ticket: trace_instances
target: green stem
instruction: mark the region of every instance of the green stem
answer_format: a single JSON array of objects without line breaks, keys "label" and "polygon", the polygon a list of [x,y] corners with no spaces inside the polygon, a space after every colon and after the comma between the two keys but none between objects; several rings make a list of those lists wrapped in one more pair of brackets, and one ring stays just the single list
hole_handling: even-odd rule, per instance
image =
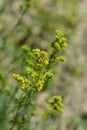
[{"label": "green stem", "polygon": [[15,120],[16,121],[17,121],[18,115],[20,108],[20,106],[18,106],[17,111],[14,117],[15,121],[13,123],[11,128],[9,129],[12,130],[13,130],[16,124]]}]

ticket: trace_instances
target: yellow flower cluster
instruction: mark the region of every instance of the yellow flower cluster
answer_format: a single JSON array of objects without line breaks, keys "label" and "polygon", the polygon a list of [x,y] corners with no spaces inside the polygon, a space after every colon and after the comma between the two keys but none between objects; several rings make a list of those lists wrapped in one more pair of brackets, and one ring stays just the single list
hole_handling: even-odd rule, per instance
[{"label": "yellow flower cluster", "polygon": [[47,101],[51,108],[57,112],[63,112],[63,108],[61,107],[63,107],[62,98],[61,96],[54,96],[49,99]]},{"label": "yellow flower cluster", "polygon": [[22,76],[18,74],[13,74],[13,76],[17,81],[21,87],[21,90],[26,91],[28,90],[29,92],[31,89],[31,81],[30,83],[29,79],[27,79]]},{"label": "yellow flower cluster", "polygon": [[30,49],[27,45],[23,45],[22,48],[22,50],[28,54],[30,50]]},{"label": "yellow flower cluster", "polygon": [[39,71],[43,69],[43,68],[49,64],[48,60],[48,56],[47,52],[39,50],[40,49],[33,49],[33,51],[32,51],[34,55],[34,61],[36,66],[36,70],[40,70]]},{"label": "yellow flower cluster", "polygon": [[25,70],[26,68],[26,73],[34,79],[36,78],[38,74],[34,71],[35,70],[30,67],[26,67]]},{"label": "yellow flower cluster", "polygon": [[44,75],[43,73],[43,75],[37,82],[35,86],[37,90],[37,91],[41,91],[43,88],[46,82],[49,78],[53,78],[53,74],[52,73],[48,71],[47,73],[46,71]]},{"label": "yellow flower cluster", "polygon": [[51,46],[52,52],[50,60],[51,62],[56,61],[63,61],[61,62],[65,61],[65,60],[64,56],[61,55],[63,51],[67,48],[67,41],[63,34],[57,30],[56,32],[56,36],[54,41],[52,43],[51,41]]},{"label": "yellow flower cluster", "polygon": [[56,59],[56,61],[59,61],[64,62],[65,61],[65,57],[63,56],[58,56]]},{"label": "yellow flower cluster", "polygon": [[[63,34],[57,30],[56,31],[56,39],[55,40],[56,44],[58,44],[61,50],[65,50],[67,47],[67,41]],[[55,46],[55,45],[54,44],[54,46]]]}]

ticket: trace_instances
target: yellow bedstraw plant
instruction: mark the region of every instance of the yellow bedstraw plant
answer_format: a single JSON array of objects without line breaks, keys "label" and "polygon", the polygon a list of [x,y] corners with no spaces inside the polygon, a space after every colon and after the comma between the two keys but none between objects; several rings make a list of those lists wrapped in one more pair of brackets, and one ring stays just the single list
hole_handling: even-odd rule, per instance
[{"label": "yellow bedstraw plant", "polygon": [[[51,42],[50,47],[51,45],[50,52],[49,54],[48,52],[35,48],[37,49],[31,49],[27,46],[26,45],[22,46],[22,49],[23,53],[25,56],[23,60],[24,64],[25,62],[24,71],[23,69],[24,73],[22,74],[13,74],[14,79],[17,81],[19,87],[18,92],[20,91],[19,95],[15,100],[16,104],[15,105],[15,109],[12,119],[11,124],[12,122],[10,130],[12,130],[15,128],[18,130],[25,130],[29,128],[29,123],[30,119],[35,113],[34,114],[35,108],[35,102],[34,100],[37,93],[43,91],[47,81],[50,79],[54,78],[54,74],[52,72],[52,65],[60,61],[65,61],[65,57],[63,56],[63,52],[67,47],[67,41],[63,34],[59,31],[57,29],[56,34],[54,41]],[[46,110],[50,112],[47,113],[53,112],[57,112],[55,113],[62,112],[63,112],[63,107],[62,98],[60,95],[56,95],[56,96],[51,97],[48,99],[47,100],[48,105],[50,106],[50,110]]]}]

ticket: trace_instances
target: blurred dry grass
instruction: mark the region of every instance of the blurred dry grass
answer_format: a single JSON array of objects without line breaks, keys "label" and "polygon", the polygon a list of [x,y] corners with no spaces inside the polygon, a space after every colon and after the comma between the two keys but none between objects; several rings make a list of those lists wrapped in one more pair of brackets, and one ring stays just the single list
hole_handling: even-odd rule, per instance
[{"label": "blurred dry grass", "polygon": [[[76,23],[76,19],[75,17],[75,21],[69,23],[65,24],[66,28],[63,28],[63,24],[61,25],[61,21],[63,22],[63,19],[57,24],[57,20],[55,23],[55,17],[54,19],[49,27],[48,26],[49,24],[47,23],[47,27],[46,28],[44,32],[44,30],[46,22],[51,22],[52,21],[44,21],[43,23],[43,18],[47,19],[49,15],[49,10],[51,10],[51,12],[49,20],[52,20],[52,15],[54,15],[57,10],[57,7],[52,13],[52,2],[44,0],[40,0],[42,6],[43,4],[47,11],[48,9],[48,14],[45,18],[46,13],[45,11],[43,16],[41,18],[41,14],[37,13],[41,10],[43,12],[43,8],[37,7],[40,8],[39,11],[34,9],[35,8],[29,10],[31,11],[23,17],[25,21],[27,26],[23,25],[22,27],[24,27],[22,29],[18,28],[14,28],[15,25],[20,14],[19,13],[19,5],[21,1],[14,0],[13,2],[9,0],[10,5],[5,9],[5,13],[1,12],[0,15],[0,45],[1,47],[3,43],[2,39],[6,36],[8,52],[4,55],[2,50],[0,58],[2,59],[1,63],[1,67],[0,69],[4,68],[8,75],[8,71],[7,69],[10,64],[13,57],[12,56],[15,50],[14,47],[17,44],[21,44],[24,42],[31,45],[31,47],[35,47],[38,46],[41,48],[47,49],[50,46],[46,43],[52,39],[53,35],[54,34],[50,31],[54,31],[56,27],[56,26],[62,26],[57,28],[61,29],[65,32],[67,37],[69,37],[69,33],[71,38],[71,39],[68,40],[74,40],[69,43],[69,46],[66,55],[67,59],[66,63],[62,65],[60,64],[59,64],[57,69],[56,67],[56,71],[59,67],[58,73],[58,77],[56,77],[56,81],[59,81],[55,83],[56,86],[54,90],[49,90],[52,95],[56,93],[62,94],[64,97],[64,112],[59,119],[54,122],[50,122],[45,129],[46,130],[50,129],[51,130],[85,130],[87,129],[87,125],[82,122],[87,122],[87,117],[84,119],[83,117],[87,115],[87,71],[86,67],[87,61],[87,30],[87,16],[86,18],[87,12],[86,10],[87,6],[87,0],[83,0],[78,2],[79,3],[78,20],[78,21],[81,21]],[[37,102],[38,106],[41,106],[41,104],[46,96],[49,94],[47,90],[47,93],[43,93],[39,95],[38,96]],[[71,32],[72,28],[75,28],[75,31]],[[40,129],[41,130],[40,126],[41,124],[37,127],[38,130]],[[2,0],[0,0],[0,5],[2,5]],[[38,103],[38,99],[43,99],[41,100]],[[37,117],[33,119],[33,121],[37,119]],[[74,27],[73,26],[74,22],[75,23],[75,27]],[[30,31],[26,29],[29,27]],[[9,54],[9,49],[10,51],[11,54]],[[52,123],[54,125],[49,125]],[[61,13],[61,9],[60,7],[60,11]],[[9,57],[6,55],[7,53]],[[19,64],[17,61],[17,65]],[[66,27],[69,26],[69,28]],[[37,18],[38,15],[38,20]]]}]

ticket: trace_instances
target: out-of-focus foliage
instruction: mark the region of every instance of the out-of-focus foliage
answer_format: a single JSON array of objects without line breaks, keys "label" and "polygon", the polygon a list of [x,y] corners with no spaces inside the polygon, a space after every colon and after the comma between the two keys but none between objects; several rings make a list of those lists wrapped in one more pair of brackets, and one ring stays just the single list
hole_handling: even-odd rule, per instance
[{"label": "out-of-focus foliage", "polygon": [[[83,70],[86,68],[82,59],[84,59],[86,52],[86,28],[83,37],[85,38],[83,38],[79,40],[78,39],[77,30],[81,30],[82,29],[78,27],[82,25],[81,23],[82,19],[86,18],[86,14],[87,14],[86,10],[81,11],[79,4],[83,1],[73,0],[36,0],[0,0],[0,130],[4,130],[9,129],[9,120],[7,115],[9,114],[14,105],[11,100],[14,100],[14,96],[17,91],[17,86],[13,85],[16,84],[12,77],[13,72],[14,73],[20,73],[24,74],[24,70],[23,66],[26,64],[23,61],[24,58],[21,51],[20,52],[20,47],[24,44],[28,44],[31,48],[35,48],[37,47],[49,51],[49,47],[50,43],[49,43],[53,38],[55,29],[59,29],[60,30],[64,33],[68,40],[69,48],[67,54],[66,52],[67,59],[66,63],[63,65],[60,63],[58,68],[53,67],[53,68],[55,75],[58,71],[58,75],[56,76],[55,83],[51,81],[46,83],[46,87],[45,88],[47,92],[47,95],[61,94],[63,97],[65,99],[73,83],[78,77],[82,77],[84,73]],[[46,130],[51,129],[55,130],[60,128],[60,130],[61,130],[60,124],[59,115],[52,115],[49,121],[48,120],[39,122],[39,114],[37,114],[36,118],[31,121],[33,125],[30,126],[30,129],[36,129],[40,128]],[[84,121],[76,118],[75,120],[72,116],[71,122],[74,122],[75,125],[77,130],[79,129],[79,122],[81,121],[82,125],[84,124],[83,130],[85,130],[85,125]],[[42,107],[40,102],[39,105],[37,100],[36,102],[40,108],[40,109],[39,113],[43,108],[44,110],[44,103]],[[74,126],[70,125],[69,130],[74,128]],[[79,42],[81,40],[82,44],[78,44],[78,40]],[[43,96],[43,100],[44,98],[44,90],[42,94]],[[11,93],[10,94],[9,88],[13,92]],[[38,95],[38,98],[41,98],[41,95]],[[83,53],[81,52],[80,48],[82,48]],[[11,107],[9,109],[9,103]],[[79,54],[82,53],[82,55]]]}]

